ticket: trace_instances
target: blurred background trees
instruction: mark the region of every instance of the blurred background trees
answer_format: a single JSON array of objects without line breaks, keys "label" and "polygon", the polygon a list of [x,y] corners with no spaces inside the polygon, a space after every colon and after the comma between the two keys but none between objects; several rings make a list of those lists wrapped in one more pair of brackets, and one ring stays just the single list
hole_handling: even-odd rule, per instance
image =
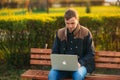
[{"label": "blurred background trees", "polygon": [[[28,10],[40,10],[47,11],[49,7],[54,7],[56,5],[60,5],[58,6],[63,7],[68,6],[66,7],[73,6],[87,6],[87,7],[89,10],[89,4],[94,5],[92,6],[97,5],[102,5],[106,3],[110,4],[111,5],[116,5],[120,6],[120,0],[116,0],[116,2],[111,2],[113,3],[109,2],[111,0],[0,0],[0,9],[5,8],[28,8]],[[87,1],[87,5],[86,4]]]},{"label": "blurred background trees", "polygon": [[120,6],[120,0],[116,0],[116,2],[110,2],[110,0],[0,0],[0,9],[5,8],[27,8],[28,10],[28,12],[45,12],[49,13],[49,8],[52,7],[59,7],[57,6],[61,7],[65,7],[76,6],[86,6],[86,13],[90,13],[91,12],[90,7],[90,5],[94,6],[103,5],[107,5],[105,4],[110,5],[115,5]]}]

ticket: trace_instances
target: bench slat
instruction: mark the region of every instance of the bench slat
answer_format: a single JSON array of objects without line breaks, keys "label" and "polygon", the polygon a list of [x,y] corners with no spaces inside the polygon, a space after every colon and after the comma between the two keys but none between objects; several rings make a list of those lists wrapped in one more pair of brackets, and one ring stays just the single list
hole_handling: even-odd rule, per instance
[{"label": "bench slat", "polygon": [[118,75],[113,75],[101,74],[92,74],[94,75],[89,75],[84,79],[87,80],[120,80],[120,76]]},{"label": "bench slat", "polygon": [[33,53],[32,55],[31,53],[31,58],[38,59],[49,59],[50,61],[50,55],[44,55],[40,54],[42,55]]},{"label": "bench slat", "polygon": [[109,75],[101,74],[103,75],[99,74],[94,74],[96,75],[88,76],[84,79],[87,80],[120,80],[120,76],[118,75]]},{"label": "bench slat", "polygon": [[[48,76],[47,78],[49,71],[37,70],[29,70],[27,71],[23,74],[20,76],[23,78],[30,78],[37,79],[48,80]],[[107,75],[103,74],[105,75],[97,74],[92,74],[94,75],[89,75],[85,77],[85,80],[120,80],[120,76],[116,75]],[[73,80],[71,79],[63,79],[66,80]],[[29,74],[29,75],[28,76],[28,74]]]},{"label": "bench slat", "polygon": [[45,77],[46,76],[47,78],[47,76],[49,72],[49,71],[38,70],[34,70],[30,69],[28,70],[23,74],[20,76],[23,78],[32,78],[35,79],[35,78],[39,79],[35,76],[39,75],[39,76],[43,75]]},{"label": "bench slat", "polygon": [[33,78],[38,74],[36,73],[40,70],[28,70],[20,76],[23,78]]},{"label": "bench slat", "polygon": [[50,54],[52,50],[51,49],[47,49],[35,48],[31,48],[31,53],[46,53]]},{"label": "bench slat", "polygon": [[120,64],[116,64],[108,63],[96,63],[95,66],[96,64],[96,68],[109,68],[114,69],[112,68],[116,69],[120,69]]},{"label": "bench slat", "polygon": [[30,64],[35,65],[45,65],[50,66],[51,64],[51,62],[46,60],[30,60]]},{"label": "bench slat", "polygon": [[98,56],[109,56],[120,57],[120,52],[116,52],[106,51],[98,51],[100,52],[95,52],[95,55]]},{"label": "bench slat", "polygon": [[112,57],[113,58],[105,57],[99,57],[94,60],[97,62],[108,62],[108,63],[112,62],[116,63],[120,63],[120,58],[116,58]]}]

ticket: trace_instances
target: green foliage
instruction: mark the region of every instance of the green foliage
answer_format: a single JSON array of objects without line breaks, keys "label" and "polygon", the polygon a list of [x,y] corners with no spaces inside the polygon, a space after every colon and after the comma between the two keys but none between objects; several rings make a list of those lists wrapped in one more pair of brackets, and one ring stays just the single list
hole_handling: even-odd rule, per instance
[{"label": "green foliage", "polygon": [[[16,66],[17,67],[21,67],[23,65],[28,65],[29,63],[28,57],[30,55],[26,53],[30,52],[29,51],[28,44],[27,40],[28,42],[28,37],[27,39],[28,35],[26,31],[25,31],[26,29],[24,27],[25,23],[17,21],[16,22],[14,21],[0,21],[2,22],[6,23],[5,24],[4,28],[2,24],[2,26],[0,32],[1,33],[0,38],[0,45],[1,43],[0,48],[1,59],[5,59],[3,60],[7,62],[7,64],[11,64]],[[26,60],[27,61],[24,61],[24,57]]]},{"label": "green foliage", "polygon": [[26,70],[24,69],[25,70],[21,69],[17,69],[14,67],[10,65],[4,64],[0,64],[0,80],[21,80],[20,75],[21,74]]},{"label": "green foliage", "polygon": [[90,1],[87,1],[86,6],[86,13],[90,13],[91,12],[90,7]]}]

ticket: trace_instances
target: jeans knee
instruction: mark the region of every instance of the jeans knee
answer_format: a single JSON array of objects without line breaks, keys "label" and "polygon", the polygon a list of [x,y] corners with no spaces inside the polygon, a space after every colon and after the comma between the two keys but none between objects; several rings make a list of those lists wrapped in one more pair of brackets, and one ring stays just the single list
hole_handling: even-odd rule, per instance
[{"label": "jeans knee", "polygon": [[58,80],[58,72],[53,70],[51,70],[48,75],[48,80]]},{"label": "jeans knee", "polygon": [[56,80],[54,78],[56,77],[52,74],[50,72],[48,75],[48,80]]},{"label": "jeans knee", "polygon": [[85,78],[81,78],[83,77],[78,73],[75,73],[73,76],[73,80],[83,80]]},{"label": "jeans knee", "polygon": [[86,68],[83,66],[79,68],[78,71],[74,72],[73,75],[73,80],[84,80],[85,76],[86,76],[87,72]]}]

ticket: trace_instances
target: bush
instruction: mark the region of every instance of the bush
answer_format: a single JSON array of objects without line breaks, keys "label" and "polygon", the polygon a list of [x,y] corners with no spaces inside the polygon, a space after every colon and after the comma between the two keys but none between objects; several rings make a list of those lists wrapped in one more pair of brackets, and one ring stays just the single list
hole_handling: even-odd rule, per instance
[{"label": "bush", "polygon": [[[29,65],[29,56],[30,48],[33,47],[44,48],[44,47],[46,43],[48,44],[48,48],[52,48],[52,46],[55,36],[56,32],[59,28],[64,27],[64,20],[62,16],[56,15],[35,15],[29,16],[14,16],[1,18],[0,23],[0,59],[5,60],[6,62],[18,67],[23,67],[21,66]],[[89,28],[93,35],[93,38],[95,45],[96,50],[104,50],[109,51],[107,50],[116,51],[120,51],[120,24],[119,19],[120,21],[120,15],[96,16],[98,15],[83,15],[85,16],[80,16],[80,24]]]}]

